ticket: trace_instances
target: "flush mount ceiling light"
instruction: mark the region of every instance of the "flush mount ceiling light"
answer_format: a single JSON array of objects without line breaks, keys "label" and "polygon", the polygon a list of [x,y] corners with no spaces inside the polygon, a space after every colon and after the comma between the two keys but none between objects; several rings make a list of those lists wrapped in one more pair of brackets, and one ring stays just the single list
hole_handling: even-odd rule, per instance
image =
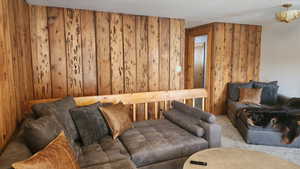
[{"label": "flush mount ceiling light", "polygon": [[291,10],[288,8],[292,7],[292,4],[285,4],[281,6],[287,9],[284,11],[283,11],[276,13],[276,17],[278,21],[282,22],[289,23],[299,18],[300,18],[300,10]]}]

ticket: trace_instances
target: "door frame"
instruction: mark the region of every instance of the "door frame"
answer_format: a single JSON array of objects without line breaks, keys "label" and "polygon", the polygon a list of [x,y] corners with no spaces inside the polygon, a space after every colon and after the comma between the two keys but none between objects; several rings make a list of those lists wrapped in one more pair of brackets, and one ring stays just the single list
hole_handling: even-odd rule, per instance
[{"label": "door frame", "polygon": [[212,45],[213,35],[213,29],[212,24],[206,24],[208,25],[204,25],[186,29],[186,53],[185,62],[186,66],[185,73],[185,88],[188,89],[193,89],[194,87],[194,37],[198,36],[207,35],[208,37],[207,43],[207,47],[205,71],[205,88],[208,92],[208,97],[205,101],[205,111],[211,112],[210,111],[212,110],[211,101],[212,96],[210,91],[214,89],[211,88],[211,68],[212,62],[211,64],[212,51],[213,43]]}]

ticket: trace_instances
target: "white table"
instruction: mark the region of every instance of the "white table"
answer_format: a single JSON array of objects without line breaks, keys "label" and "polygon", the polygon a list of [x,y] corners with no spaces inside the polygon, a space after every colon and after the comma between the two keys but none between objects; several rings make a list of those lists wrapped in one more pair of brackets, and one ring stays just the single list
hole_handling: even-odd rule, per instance
[{"label": "white table", "polygon": [[[183,169],[300,169],[300,166],[282,159],[261,152],[246,150],[234,148],[216,148],[212,149],[209,149],[198,152],[189,157],[185,163]],[[203,162],[207,162],[208,166],[202,166],[190,164],[191,160],[201,161]]]}]

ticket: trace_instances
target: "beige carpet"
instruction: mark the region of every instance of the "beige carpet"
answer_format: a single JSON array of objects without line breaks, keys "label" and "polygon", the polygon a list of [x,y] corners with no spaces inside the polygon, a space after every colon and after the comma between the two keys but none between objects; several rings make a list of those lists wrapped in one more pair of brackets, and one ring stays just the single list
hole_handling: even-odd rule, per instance
[{"label": "beige carpet", "polygon": [[235,128],[227,117],[227,116],[222,115],[217,117],[217,121],[222,127],[222,146],[225,147],[232,147],[246,149],[254,150],[268,153],[289,161],[297,164],[300,165],[300,149],[298,148],[290,148],[278,147],[270,146],[256,145],[252,145],[245,143],[245,142],[240,134],[236,128]]}]

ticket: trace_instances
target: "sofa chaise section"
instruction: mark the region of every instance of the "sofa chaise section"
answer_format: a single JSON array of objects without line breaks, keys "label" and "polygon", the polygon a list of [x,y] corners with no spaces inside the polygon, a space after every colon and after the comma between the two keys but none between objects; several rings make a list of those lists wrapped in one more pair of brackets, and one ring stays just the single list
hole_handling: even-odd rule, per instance
[{"label": "sofa chaise section", "polygon": [[139,122],[135,123],[135,127],[129,130],[121,136],[121,140],[131,155],[131,157],[135,164],[139,167],[141,167],[155,163],[184,157],[188,156],[200,150],[208,148],[208,143],[205,139],[193,135],[178,126],[167,120],[148,120],[150,121]]}]

